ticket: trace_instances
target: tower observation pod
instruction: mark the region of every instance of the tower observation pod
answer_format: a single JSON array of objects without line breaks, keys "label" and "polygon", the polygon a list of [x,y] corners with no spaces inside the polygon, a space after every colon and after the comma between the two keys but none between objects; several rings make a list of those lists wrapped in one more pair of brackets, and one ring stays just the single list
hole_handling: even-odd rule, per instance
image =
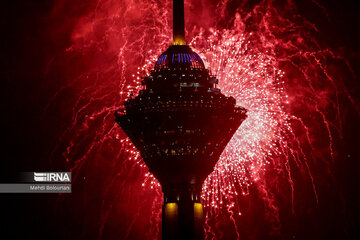
[{"label": "tower observation pod", "polygon": [[204,238],[203,226],[204,218],[204,210],[200,200],[200,195],[203,182],[212,171],[226,145],[246,117],[246,109],[236,105],[235,98],[226,96],[217,88],[218,80],[205,67],[201,58],[185,43],[184,16],[184,0],[173,0],[173,43],[164,53],[160,55],[150,75],[143,78],[142,83],[143,87],[138,96],[129,99],[124,103],[125,107],[115,112],[116,121],[127,135],[140,153],[149,170],[161,184],[164,195],[164,203],[162,209],[162,240],[196,240]]}]

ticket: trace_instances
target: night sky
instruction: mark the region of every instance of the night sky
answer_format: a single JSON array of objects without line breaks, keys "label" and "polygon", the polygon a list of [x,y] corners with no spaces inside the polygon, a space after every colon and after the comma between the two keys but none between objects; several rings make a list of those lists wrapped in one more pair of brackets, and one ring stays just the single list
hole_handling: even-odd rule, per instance
[{"label": "night sky", "polygon": [[[64,52],[71,44],[73,31],[80,18],[96,7],[96,1],[64,1],[42,0],[14,0],[0,2],[1,36],[1,124],[2,132],[0,179],[10,179],[17,173],[25,171],[67,171],[69,166],[64,160],[64,155],[61,150],[54,150],[64,129],[68,127],[67,117],[71,112],[72,106],[65,102],[59,102],[56,107],[47,107],[49,100],[65,84],[62,80],[65,75],[70,78],[76,75],[76,70],[88,67],[87,63],[80,63],[84,56],[74,56],[68,61],[62,61]],[[359,93],[360,59],[360,2],[356,0],[330,1],[318,1],[325,10],[318,7],[310,0],[296,1],[299,14],[315,24],[318,30],[314,35],[337,53],[347,58],[354,71],[355,78],[345,76],[341,79],[351,95],[353,103],[340,99],[343,136],[335,139],[336,152],[331,175],[333,179],[327,179],[328,173],[324,173],[325,167],[318,166],[314,171],[319,178],[319,188],[321,203],[318,207],[304,207],[294,220],[285,221],[291,218],[286,213],[282,213],[283,228],[281,236],[267,236],[269,225],[261,218],[265,214],[262,209],[258,209],[258,217],[246,220],[240,223],[240,239],[320,239],[358,239],[360,235],[359,178],[360,160],[360,117]],[[64,200],[56,194],[1,194],[0,216],[1,222],[0,229],[1,239],[65,239],[97,239],[99,227],[96,222],[100,221],[100,210],[96,201],[87,204],[86,210],[80,206],[87,201],[80,192],[90,190],[80,184],[73,184],[73,194]],[[128,217],[136,212],[136,207],[131,206],[127,209],[125,204],[132,204],[131,199],[127,199],[116,215],[118,219],[112,216],[111,225],[105,232],[102,239],[145,239],[146,226],[133,229],[128,235],[121,226],[129,221]],[[256,196],[256,190],[252,189],[253,196],[250,202],[244,200],[243,204],[254,210],[260,201]],[[80,175],[88,178],[90,182],[101,185],[103,181],[92,178],[91,173],[85,169]],[[139,184],[138,178],[139,172],[129,175],[129,185],[122,188]],[[139,203],[141,198],[146,198],[146,193],[138,193],[129,197],[135,197],[133,205]],[[229,13],[236,6],[242,1],[229,1]],[[249,1],[242,7],[251,9],[258,1]],[[233,239],[233,235],[225,233],[230,227],[224,226],[225,231],[223,239]],[[309,198],[300,199],[297,204],[307,206]],[[72,91],[67,91],[61,98],[72,99]],[[143,201],[143,206],[151,206],[150,202]],[[75,62],[74,71],[68,67]],[[307,195],[305,186],[301,194]],[[250,234],[254,230],[259,234]],[[139,221],[146,223],[147,219]],[[91,192],[90,196],[98,193]],[[80,84],[79,88],[86,87]]]}]

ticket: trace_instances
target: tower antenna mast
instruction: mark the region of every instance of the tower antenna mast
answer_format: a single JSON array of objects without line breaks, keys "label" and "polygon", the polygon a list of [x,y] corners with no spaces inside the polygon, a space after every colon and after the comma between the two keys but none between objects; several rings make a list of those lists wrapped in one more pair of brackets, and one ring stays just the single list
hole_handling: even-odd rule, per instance
[{"label": "tower antenna mast", "polygon": [[185,33],[184,14],[184,0],[173,0],[173,45],[186,45],[185,37]]}]

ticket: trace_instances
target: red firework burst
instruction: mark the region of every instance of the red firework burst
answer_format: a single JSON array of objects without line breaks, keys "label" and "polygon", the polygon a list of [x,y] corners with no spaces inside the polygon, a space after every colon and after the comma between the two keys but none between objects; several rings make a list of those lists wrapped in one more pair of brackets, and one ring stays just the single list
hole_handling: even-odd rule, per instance
[{"label": "red firework burst", "polygon": [[[348,64],[345,59],[319,44],[311,34],[317,31],[316,27],[297,14],[294,3],[289,1],[280,10],[269,0],[255,5],[249,10],[245,10],[246,1],[235,10],[229,9],[229,0],[215,4],[204,0],[197,4],[187,1],[188,35],[189,44],[200,54],[213,74],[219,79],[220,88],[227,95],[235,97],[238,104],[248,109],[248,118],[237,131],[223,153],[213,172],[203,184],[202,199],[208,211],[206,231],[208,239],[221,238],[220,227],[212,222],[226,211],[236,230],[246,210],[238,203],[251,194],[250,188],[254,187],[265,205],[266,217],[272,226],[274,232],[279,233],[280,224],[278,195],[284,196],[290,203],[292,212],[296,212],[293,174],[299,175],[311,186],[314,204],[318,203],[316,180],[313,176],[311,167],[317,161],[330,169],[335,154],[333,138],[341,136],[341,118],[331,118],[333,111],[338,117],[340,112],[338,100],[333,99],[341,94],[351,99],[345,88],[337,81],[332,69],[335,61]],[[72,34],[72,43],[64,54],[69,63],[65,68],[65,82],[47,105],[45,112],[65,98],[63,93],[70,90],[72,96],[64,102],[72,107],[72,118],[53,153],[53,157],[60,151],[74,173],[75,181],[81,182],[85,171],[101,173],[107,172],[108,176],[98,184],[109,187],[100,192],[102,202],[99,240],[111,212],[121,194],[125,194],[126,177],[144,187],[144,192],[154,200],[151,208],[158,224],[161,201],[159,183],[147,170],[135,148],[122,132],[114,125],[113,112],[122,105],[125,100],[140,90],[140,77],[148,74],[160,54],[170,43],[170,1],[122,1],[107,0],[97,2],[96,6],[78,20]],[[198,4],[203,5],[200,21],[196,21],[192,9],[198,9]],[[158,238],[159,230],[155,229],[148,232],[149,237]],[[274,182],[284,182],[287,189],[282,191]],[[78,64],[77,56],[85,56],[87,62]],[[352,71],[348,68],[341,71]],[[117,188],[120,193],[111,188]]]}]

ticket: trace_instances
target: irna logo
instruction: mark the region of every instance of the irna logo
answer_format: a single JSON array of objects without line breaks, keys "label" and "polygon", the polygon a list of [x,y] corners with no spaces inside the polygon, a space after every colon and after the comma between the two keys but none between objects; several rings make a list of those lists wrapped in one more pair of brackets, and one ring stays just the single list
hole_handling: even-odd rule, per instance
[{"label": "irna logo", "polygon": [[34,178],[35,182],[71,182],[71,173],[69,172],[44,172],[40,173],[38,172],[34,172]]}]

